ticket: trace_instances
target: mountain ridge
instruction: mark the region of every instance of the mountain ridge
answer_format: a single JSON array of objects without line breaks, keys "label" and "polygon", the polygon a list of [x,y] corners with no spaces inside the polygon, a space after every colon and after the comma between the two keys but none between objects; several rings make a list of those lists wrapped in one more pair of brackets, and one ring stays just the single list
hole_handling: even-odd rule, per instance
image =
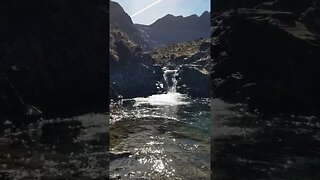
[{"label": "mountain ridge", "polygon": [[210,37],[210,12],[204,11],[200,16],[193,14],[189,16],[183,17],[182,15],[178,16],[175,16],[171,14],[168,14],[161,18],[160,18],[150,25],[136,24],[133,23],[130,17],[121,6],[120,4],[112,1],[110,1],[110,22],[116,26],[118,26],[120,30],[124,32],[128,35],[129,39],[142,47],[143,49],[148,51],[153,49],[171,44],[179,43],[184,42],[201,38],[206,38]]}]

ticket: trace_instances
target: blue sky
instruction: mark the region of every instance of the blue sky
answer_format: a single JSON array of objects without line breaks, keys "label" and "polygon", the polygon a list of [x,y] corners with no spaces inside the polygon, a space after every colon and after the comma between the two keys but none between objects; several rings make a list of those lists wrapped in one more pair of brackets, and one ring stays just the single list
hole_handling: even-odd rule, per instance
[{"label": "blue sky", "polygon": [[158,19],[168,14],[187,16],[194,14],[201,15],[205,11],[210,11],[210,0],[111,0],[119,3],[130,16],[131,16],[145,8],[150,5],[156,3],[155,5],[147,9],[132,17],[133,22],[136,23],[150,25]]}]

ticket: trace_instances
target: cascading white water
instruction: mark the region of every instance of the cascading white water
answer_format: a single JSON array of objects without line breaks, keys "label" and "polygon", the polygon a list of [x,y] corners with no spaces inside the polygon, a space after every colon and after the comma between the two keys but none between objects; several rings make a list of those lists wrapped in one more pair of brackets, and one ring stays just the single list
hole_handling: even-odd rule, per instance
[{"label": "cascading white water", "polygon": [[167,85],[167,92],[175,93],[177,89],[176,90],[177,82],[177,78],[176,80],[178,70],[164,70],[164,74],[163,75]]},{"label": "cascading white water", "polygon": [[135,98],[136,104],[138,106],[142,104],[159,105],[168,105],[172,106],[188,104],[186,96],[177,92],[177,80],[176,78],[178,74],[178,70],[176,70],[164,69],[164,74],[163,74],[166,85],[166,93],[153,95],[146,98]]}]

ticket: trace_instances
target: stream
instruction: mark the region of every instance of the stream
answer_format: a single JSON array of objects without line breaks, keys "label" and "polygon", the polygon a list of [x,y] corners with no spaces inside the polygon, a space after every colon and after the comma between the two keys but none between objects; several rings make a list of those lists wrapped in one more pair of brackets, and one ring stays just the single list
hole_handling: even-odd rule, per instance
[{"label": "stream", "polygon": [[186,95],[176,92],[176,70],[166,70],[164,73],[164,79],[166,80],[167,92],[146,97],[139,97],[132,99],[127,99],[123,100],[119,103],[111,105],[110,134],[110,149],[111,154],[110,169],[110,179],[117,179],[210,179],[211,172],[210,169],[210,136],[211,132],[210,109],[210,98],[191,98]]}]

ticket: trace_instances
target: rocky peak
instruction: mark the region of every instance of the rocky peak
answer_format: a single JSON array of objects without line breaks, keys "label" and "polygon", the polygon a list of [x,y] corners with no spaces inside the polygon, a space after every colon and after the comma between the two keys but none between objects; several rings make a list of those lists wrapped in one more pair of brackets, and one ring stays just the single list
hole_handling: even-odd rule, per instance
[{"label": "rocky peak", "polygon": [[[204,12],[199,18],[199,16],[195,14],[186,17],[180,16],[175,16],[171,14],[169,14],[159,19],[149,26],[150,28],[154,28],[169,29],[176,28],[180,30],[184,30],[182,29],[185,28],[191,29],[195,27],[195,24],[199,24],[200,20],[200,19],[209,17],[210,18],[211,17],[206,15],[210,14],[206,11],[209,14],[207,14]],[[209,18],[208,20],[209,23]]]},{"label": "rocky peak", "polygon": [[115,25],[119,27],[122,31],[126,32],[130,31],[134,31],[134,28],[133,23],[131,18],[117,2],[110,1],[110,22]]},{"label": "rocky peak", "polygon": [[123,32],[127,35],[130,40],[139,45],[145,50],[149,50],[153,48],[153,44],[144,36],[140,28],[134,24],[131,18],[120,5],[121,4],[115,3],[117,2],[110,1],[110,24],[117,28],[122,32]]},{"label": "rocky peak", "polygon": [[210,12],[206,11],[204,11],[200,17],[201,18],[205,18],[210,17]]}]

